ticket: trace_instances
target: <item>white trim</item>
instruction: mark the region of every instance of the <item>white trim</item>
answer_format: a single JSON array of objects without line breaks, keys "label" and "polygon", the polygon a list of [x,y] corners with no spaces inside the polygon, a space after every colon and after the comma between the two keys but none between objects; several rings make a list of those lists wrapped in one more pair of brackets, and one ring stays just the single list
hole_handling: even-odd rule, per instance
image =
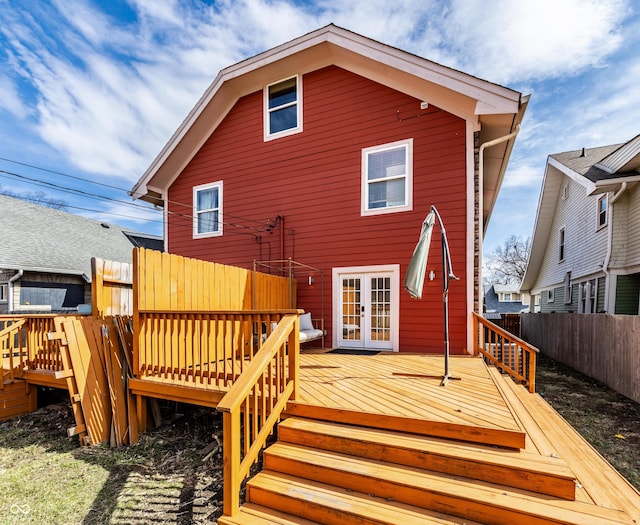
[{"label": "white trim", "polygon": [[[409,211],[413,210],[413,138],[407,139],[365,148],[362,149],[361,168],[361,216],[367,216]],[[370,154],[400,148],[405,148],[406,154],[406,161],[405,172],[402,176],[405,181],[405,203],[402,205],[390,206],[386,206],[382,208],[369,208],[369,190],[370,182],[368,179],[368,160]],[[386,179],[377,179],[371,182],[382,182]]]},{"label": "white trim", "polygon": [[341,291],[340,286],[340,277],[343,275],[353,274],[382,273],[391,273],[391,341],[392,351],[399,352],[399,347],[400,291],[400,264],[391,264],[387,265],[358,266],[352,267],[332,267],[332,348],[338,348],[338,328],[340,324],[340,314],[338,306],[340,302]]},{"label": "white trim", "polygon": [[[223,181],[216,181],[216,182],[199,185],[193,187],[193,239],[222,236],[223,232]],[[197,193],[206,190],[216,188],[218,189],[218,230],[214,231],[199,233],[197,229],[198,224]]]},{"label": "white trim", "polygon": [[[303,131],[302,92],[302,75],[297,74],[270,83],[264,86],[263,91],[263,122],[264,140],[265,142],[291,135],[299,133]],[[269,88],[280,83],[293,79],[294,77],[296,81],[296,118],[297,126],[273,133],[270,132],[270,122],[269,95]],[[282,109],[282,105],[278,107],[273,109]],[[292,103],[287,105],[290,106],[295,105]]]}]

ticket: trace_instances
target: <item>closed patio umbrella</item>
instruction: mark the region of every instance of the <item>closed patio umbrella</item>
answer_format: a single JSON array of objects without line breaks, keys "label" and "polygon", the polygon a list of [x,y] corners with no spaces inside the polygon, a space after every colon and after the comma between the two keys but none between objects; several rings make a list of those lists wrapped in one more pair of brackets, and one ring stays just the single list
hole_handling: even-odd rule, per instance
[{"label": "closed patio umbrella", "polygon": [[404,287],[412,298],[421,299],[425,276],[429,250],[433,228],[435,220],[435,214],[433,209],[427,216],[423,222],[418,242],[415,248],[406,273],[404,283]]},{"label": "closed patio umbrella", "polygon": [[442,265],[443,287],[444,327],[444,354],[445,362],[441,385],[444,386],[451,379],[460,379],[449,376],[449,341],[448,318],[448,282],[452,279],[458,279],[453,273],[449,248],[445,229],[437,209],[432,205],[431,210],[423,222],[419,239],[409,263],[404,282],[404,287],[412,298],[421,299],[433,227],[437,218],[442,238]]}]

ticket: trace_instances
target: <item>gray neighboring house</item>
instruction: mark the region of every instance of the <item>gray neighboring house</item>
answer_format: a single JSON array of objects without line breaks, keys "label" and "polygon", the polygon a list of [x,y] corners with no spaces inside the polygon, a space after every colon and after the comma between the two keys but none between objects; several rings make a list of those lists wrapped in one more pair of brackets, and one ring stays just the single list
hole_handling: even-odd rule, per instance
[{"label": "gray neighboring house", "polygon": [[561,312],[600,313],[638,315],[640,307],[640,134],[626,143],[554,154],[548,157],[538,209],[528,266],[520,290],[540,299],[540,313]]},{"label": "gray neighboring house", "polygon": [[[493,284],[485,286],[484,303],[484,310],[486,314],[498,314],[498,316],[491,316],[495,319],[500,318],[502,314],[507,314],[512,313],[517,314],[529,311],[529,307],[528,296],[523,297],[519,290],[519,284]],[[485,315],[488,319],[489,315]]]},{"label": "gray neighboring house", "polygon": [[159,250],[163,248],[162,238],[126,230],[121,227],[23,201],[12,197],[0,195],[0,228],[2,241],[0,248],[0,314],[51,313],[77,311],[78,305],[91,303],[91,257],[122,262],[131,262],[133,246],[140,246]]}]

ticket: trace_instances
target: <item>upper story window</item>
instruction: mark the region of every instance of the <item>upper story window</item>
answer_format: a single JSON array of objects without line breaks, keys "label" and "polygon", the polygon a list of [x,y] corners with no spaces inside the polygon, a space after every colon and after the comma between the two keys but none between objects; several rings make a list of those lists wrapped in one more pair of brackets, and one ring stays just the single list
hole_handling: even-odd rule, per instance
[{"label": "upper story window", "polygon": [[219,182],[197,186],[193,188],[193,238],[218,236],[222,235],[222,181]]},{"label": "upper story window", "polygon": [[597,227],[600,228],[607,224],[607,207],[608,200],[606,194],[601,196],[598,200],[597,208],[598,218]]},{"label": "upper story window", "polygon": [[503,294],[503,301],[507,302],[511,302],[512,301],[512,297],[511,293],[507,293],[509,292]]},{"label": "upper story window", "polygon": [[412,176],[413,168],[412,151],[413,140],[409,139],[384,145],[367,148],[362,151],[362,199],[361,216],[412,210]]},{"label": "upper story window", "polygon": [[265,125],[264,134],[265,140],[270,140],[302,131],[302,100],[301,77],[295,76],[266,86],[264,92],[264,121]]},{"label": "upper story window", "polygon": [[0,283],[0,302],[7,302],[8,300],[7,296],[8,286],[6,283],[2,283],[1,285]]},{"label": "upper story window", "polygon": [[559,262],[563,262],[565,258],[565,229],[564,227],[560,229],[559,234]]},{"label": "upper story window", "polygon": [[564,184],[562,191],[562,200],[567,200],[568,196],[568,188],[569,190],[568,184]]}]

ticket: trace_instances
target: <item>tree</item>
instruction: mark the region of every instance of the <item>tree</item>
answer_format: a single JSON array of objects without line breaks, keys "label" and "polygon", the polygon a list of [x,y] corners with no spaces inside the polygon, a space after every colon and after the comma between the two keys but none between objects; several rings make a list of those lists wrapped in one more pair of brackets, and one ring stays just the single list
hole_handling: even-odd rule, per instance
[{"label": "tree", "polygon": [[520,283],[524,276],[528,262],[531,246],[531,238],[523,239],[521,236],[511,235],[502,246],[497,246],[492,253],[487,256],[486,263],[487,277],[491,283],[507,284]]},{"label": "tree", "polygon": [[63,210],[69,205],[66,201],[49,196],[42,191],[30,192],[22,192],[20,193],[4,188],[0,184],[0,194],[19,199],[36,204],[47,207],[59,210]]}]

